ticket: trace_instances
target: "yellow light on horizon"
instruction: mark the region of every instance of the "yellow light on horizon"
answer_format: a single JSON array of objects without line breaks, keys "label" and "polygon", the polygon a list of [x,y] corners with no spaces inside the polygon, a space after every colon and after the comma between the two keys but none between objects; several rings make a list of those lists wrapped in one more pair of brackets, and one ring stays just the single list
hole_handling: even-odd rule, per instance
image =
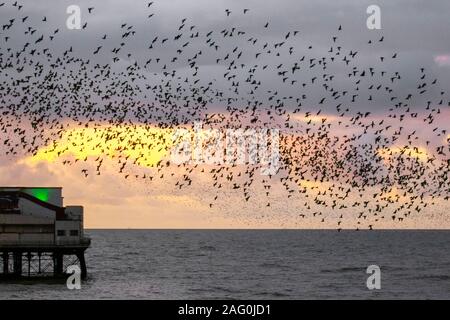
[{"label": "yellow light on horizon", "polygon": [[61,139],[54,141],[49,145],[43,148],[39,149],[35,155],[25,160],[32,164],[40,162],[55,162],[58,158],[66,156],[72,157],[76,160],[84,160],[91,158],[102,156],[112,158],[120,156],[134,160],[137,165],[148,167],[154,166],[165,157],[168,153],[172,143],[172,130],[141,126],[119,126],[115,127],[106,126],[94,128],[77,128],[69,129],[63,133]]}]

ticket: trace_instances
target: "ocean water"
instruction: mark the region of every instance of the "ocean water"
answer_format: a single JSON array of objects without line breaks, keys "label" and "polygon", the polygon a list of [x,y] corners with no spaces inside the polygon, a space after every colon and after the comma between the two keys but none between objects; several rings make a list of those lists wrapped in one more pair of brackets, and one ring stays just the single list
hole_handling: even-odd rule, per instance
[{"label": "ocean water", "polygon": [[[87,234],[92,238],[92,246],[87,252],[89,279],[82,283],[82,290],[68,290],[63,282],[40,282],[0,283],[0,299],[398,299],[403,298],[426,299],[450,299],[450,231],[361,231],[263,230],[138,230],[88,230]],[[381,268],[381,290],[367,290],[367,267],[374,264]]]}]

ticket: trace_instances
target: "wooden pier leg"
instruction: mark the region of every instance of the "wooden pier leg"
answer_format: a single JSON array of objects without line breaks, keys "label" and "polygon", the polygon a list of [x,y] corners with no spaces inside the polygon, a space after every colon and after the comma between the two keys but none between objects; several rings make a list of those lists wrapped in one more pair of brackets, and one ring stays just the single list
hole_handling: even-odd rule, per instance
[{"label": "wooden pier leg", "polygon": [[14,266],[13,271],[16,276],[21,276],[22,274],[22,252],[14,252],[13,254]]},{"label": "wooden pier leg", "polygon": [[28,277],[32,276],[31,275],[31,260],[32,256],[30,252],[29,251],[27,255],[28,263]]},{"label": "wooden pier leg", "polygon": [[58,252],[55,252],[54,255],[54,274],[57,275],[62,275],[63,271],[63,254]]},{"label": "wooden pier leg", "polygon": [[9,252],[3,252],[2,257],[3,255],[3,274],[5,274],[5,275],[9,273]]},{"label": "wooden pier leg", "polygon": [[77,253],[77,256],[80,263],[81,273],[81,277],[84,281],[87,277],[87,270],[86,263],[84,255],[84,251]]},{"label": "wooden pier leg", "polygon": [[41,274],[41,252],[38,252],[38,273]]}]

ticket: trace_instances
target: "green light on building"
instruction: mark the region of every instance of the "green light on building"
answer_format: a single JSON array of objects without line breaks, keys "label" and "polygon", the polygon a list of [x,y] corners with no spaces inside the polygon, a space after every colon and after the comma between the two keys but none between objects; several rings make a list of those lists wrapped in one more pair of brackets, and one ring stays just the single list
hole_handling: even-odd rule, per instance
[{"label": "green light on building", "polygon": [[48,202],[49,198],[49,193],[50,193],[48,189],[33,189],[31,192],[34,197],[42,201],[47,202]]}]

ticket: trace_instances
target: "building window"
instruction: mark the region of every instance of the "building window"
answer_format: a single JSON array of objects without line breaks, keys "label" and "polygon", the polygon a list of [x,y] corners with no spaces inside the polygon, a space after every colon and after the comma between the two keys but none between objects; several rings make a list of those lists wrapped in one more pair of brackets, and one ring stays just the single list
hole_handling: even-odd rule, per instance
[{"label": "building window", "polygon": [[70,230],[70,236],[78,236],[79,232],[78,230]]},{"label": "building window", "polygon": [[66,234],[65,230],[57,230],[57,236],[65,236]]}]

